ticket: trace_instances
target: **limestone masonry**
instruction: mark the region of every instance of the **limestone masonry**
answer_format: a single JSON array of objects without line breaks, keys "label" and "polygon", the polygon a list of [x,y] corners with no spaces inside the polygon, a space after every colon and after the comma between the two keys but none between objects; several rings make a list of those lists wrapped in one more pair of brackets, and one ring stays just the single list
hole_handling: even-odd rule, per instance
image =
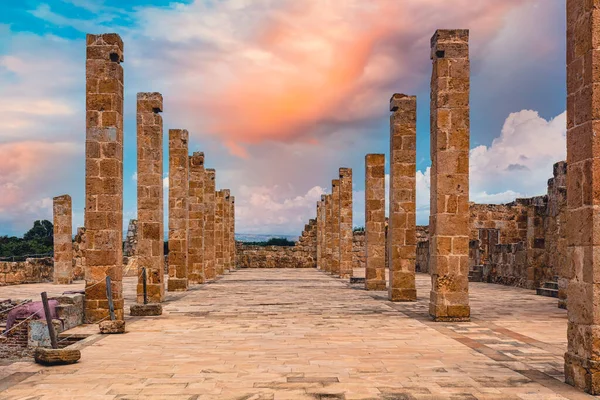
[{"label": "limestone masonry", "polygon": [[204,226],[205,221],[204,216],[206,207],[204,202],[206,175],[204,167],[204,153],[200,152],[195,152],[189,158],[189,191],[188,204],[189,208],[188,253],[188,278],[190,283],[203,283],[206,281],[205,276]]},{"label": "limestone masonry", "polygon": [[70,284],[73,279],[73,255],[72,232],[72,202],[69,194],[53,198],[53,226],[54,232],[53,236],[54,256],[54,278],[53,280],[55,284]]},{"label": "limestone masonry", "polygon": [[385,158],[385,154],[368,154],[365,158],[365,234],[366,240],[365,247],[366,251],[365,258],[365,289],[370,290],[386,290],[385,265],[385,190],[385,169],[384,171]]}]

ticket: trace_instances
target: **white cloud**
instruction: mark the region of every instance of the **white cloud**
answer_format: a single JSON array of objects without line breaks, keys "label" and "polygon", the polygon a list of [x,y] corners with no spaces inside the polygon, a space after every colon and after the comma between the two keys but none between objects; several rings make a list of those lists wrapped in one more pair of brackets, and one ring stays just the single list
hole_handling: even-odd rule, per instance
[{"label": "white cloud", "polygon": [[[524,110],[509,115],[505,122],[500,136],[494,140],[490,146],[478,146],[470,150],[470,200],[479,203],[499,204],[510,202],[519,197],[528,197],[545,194],[547,190],[547,180],[552,176],[553,164],[566,158],[566,112],[546,121],[536,111]],[[429,210],[430,168],[423,172],[417,170],[417,224],[428,224]]]}]

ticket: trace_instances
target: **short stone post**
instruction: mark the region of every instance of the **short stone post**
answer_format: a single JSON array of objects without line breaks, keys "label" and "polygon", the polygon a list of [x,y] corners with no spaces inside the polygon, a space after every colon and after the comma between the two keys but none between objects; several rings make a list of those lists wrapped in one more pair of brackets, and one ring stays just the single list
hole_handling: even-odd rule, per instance
[{"label": "short stone post", "polygon": [[390,174],[388,239],[389,277],[388,298],[392,301],[416,301],[417,297],[415,281],[416,251],[416,97],[399,94],[394,94],[390,101],[390,109],[392,113],[390,117]]},{"label": "short stone post", "polygon": [[600,41],[600,0],[567,0],[567,132],[567,271],[568,326],[567,331],[568,347],[565,356],[565,382],[594,395],[600,394],[600,207],[600,108],[598,104],[600,97],[600,53],[597,46]]},{"label": "short stone post", "polygon": [[195,283],[200,284],[205,283],[204,248],[204,215],[205,209],[204,200],[205,190],[204,192],[205,183],[204,152],[195,152],[189,158],[189,184],[188,207],[189,211],[188,222],[189,226],[188,231],[188,278],[190,283]]},{"label": "short stone post", "polygon": [[[161,93],[137,93],[137,195],[138,235],[137,252],[139,266],[147,268],[147,286],[149,303],[161,303],[164,299],[164,252],[163,197],[163,125],[161,113],[163,109],[163,101]],[[138,276],[137,295],[137,303],[143,303],[142,281]]]},{"label": "short stone post", "polygon": [[365,269],[365,290],[386,290],[385,267],[385,154],[367,154],[365,158]]},{"label": "short stone post", "polygon": [[340,251],[339,261],[340,269],[340,278],[347,279],[351,278],[353,270],[352,264],[353,250],[353,220],[352,205],[353,201],[352,182],[352,168],[339,168],[339,175],[340,186],[339,193],[339,213]]},{"label": "short stone post", "polygon": [[106,296],[106,275],[111,277],[112,290],[116,319],[123,320],[122,274],[123,208],[123,69],[120,63],[123,61],[123,43],[118,34],[103,34],[99,35],[87,35],[86,82],[86,162],[85,223],[87,240],[85,252],[86,264],[85,314],[87,322],[94,323],[109,317],[108,302]]},{"label": "short stone post", "polygon": [[188,226],[189,206],[188,202],[189,194],[189,177],[188,146],[189,134],[187,130],[171,129],[169,133],[169,205],[168,270],[169,275],[168,284],[168,291],[184,291],[188,289]]},{"label": "short stone post", "polygon": [[469,260],[469,239],[470,233],[469,216],[469,102],[470,69],[469,54],[469,30],[437,30],[431,40],[431,57],[433,61],[433,70],[431,84],[431,151],[432,163],[431,167],[430,214],[430,268],[432,279],[429,312],[434,321],[468,321],[470,317],[468,286]]},{"label": "short stone post", "polygon": [[72,223],[72,203],[70,195],[63,195],[53,198],[53,219],[54,223],[53,228],[54,268],[54,275],[53,280],[54,284],[68,284],[72,283],[73,277],[73,258]]},{"label": "short stone post", "polygon": [[215,230],[215,260],[216,276],[224,274],[224,196],[225,198],[223,190],[215,191],[215,224],[214,222]]},{"label": "short stone post", "polygon": [[215,184],[215,169],[205,169],[204,194],[204,250],[204,263],[205,279],[208,281],[216,278],[215,227],[215,211],[216,207]]}]

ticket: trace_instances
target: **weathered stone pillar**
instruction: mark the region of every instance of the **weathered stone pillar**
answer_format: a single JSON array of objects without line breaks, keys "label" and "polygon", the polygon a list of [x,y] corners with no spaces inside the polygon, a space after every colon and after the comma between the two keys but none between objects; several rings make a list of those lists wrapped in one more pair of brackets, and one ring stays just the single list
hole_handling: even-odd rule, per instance
[{"label": "weathered stone pillar", "polygon": [[169,275],[168,284],[168,291],[184,291],[188,289],[188,249],[189,183],[188,144],[189,136],[188,130],[170,129],[169,134],[169,205],[168,270]]},{"label": "weathered stone pillar", "polygon": [[321,261],[322,263],[321,254],[321,242],[320,237],[322,229],[321,224],[321,223],[322,201],[317,201],[316,215],[317,225],[317,243],[316,241],[317,249],[317,269],[321,269]]},{"label": "weathered stone pillar", "polygon": [[204,194],[204,263],[205,279],[208,281],[216,278],[216,268],[215,225],[215,211],[216,207],[215,184],[215,169],[205,169]]},{"label": "weathered stone pillar", "polygon": [[215,242],[215,263],[216,275],[222,275],[224,272],[224,220],[224,194],[223,190],[215,191],[215,222],[214,224],[215,228],[214,232]]},{"label": "weathered stone pillar", "polygon": [[385,154],[367,154],[365,158],[365,249],[366,253],[365,266],[365,290],[386,290],[385,265]]},{"label": "weathered stone pillar", "polygon": [[73,251],[72,228],[72,203],[70,195],[64,195],[53,198],[53,236],[54,258],[54,275],[53,280],[54,284],[70,284],[73,280]]},{"label": "weathered stone pillar", "polygon": [[107,275],[111,277],[112,292],[116,318],[123,319],[122,275],[123,197],[123,69],[120,64],[123,60],[123,42],[118,34],[103,34],[101,35],[87,35],[86,78],[86,172],[85,223],[87,239],[86,254],[86,266],[85,313],[87,322],[94,323],[106,318],[109,314],[105,280]]},{"label": "weathered stone pillar", "polygon": [[431,151],[432,163],[431,167],[430,214],[430,268],[432,279],[429,313],[435,321],[468,321],[470,317],[468,286],[469,258],[469,145],[470,128],[469,117],[470,64],[469,57],[469,30],[437,30],[431,40],[431,57],[433,61],[433,70],[431,84]]},{"label": "weathered stone pillar", "polygon": [[[161,93],[137,93],[137,202],[138,224],[138,244],[137,250],[139,267],[146,267],[148,303],[158,303],[164,301],[164,250],[163,205],[163,122],[160,113],[163,109],[163,101]],[[137,302],[143,304],[143,285],[141,271],[138,271]]]},{"label": "weathered stone pillar", "polygon": [[600,0],[567,0],[567,219],[567,275],[568,283],[567,293],[568,303],[568,349],[565,355],[565,381],[593,395],[600,395],[600,308],[598,304],[600,295],[600,103],[600,53],[597,48],[600,41]]},{"label": "weathered stone pillar", "polygon": [[230,204],[231,208],[230,215],[230,255],[232,264],[231,266],[232,270],[237,268],[236,248],[235,239],[235,196],[230,196]]},{"label": "weathered stone pillar", "polygon": [[331,266],[330,273],[339,277],[340,271],[340,180],[335,178],[332,182],[331,222],[332,224],[331,247],[332,245]]},{"label": "weathered stone pillar", "polygon": [[223,249],[224,269],[230,272],[231,268],[230,235],[231,235],[230,228],[230,215],[231,211],[230,196],[230,189],[223,189],[224,196],[223,209]]},{"label": "weathered stone pillar", "polygon": [[189,226],[188,231],[188,279],[190,283],[196,283],[200,284],[205,283],[204,245],[204,218],[205,206],[204,202],[205,188],[204,152],[194,152],[192,156],[189,156],[189,188],[188,205],[189,211],[188,222]]},{"label": "weathered stone pillar", "polygon": [[321,203],[319,219],[320,219],[320,227],[318,231],[318,237],[321,247],[320,260],[317,267],[321,270],[325,270],[325,265],[327,261],[326,238],[327,227],[326,220],[326,199],[327,195],[322,194],[320,203]]},{"label": "weathered stone pillar", "polygon": [[333,229],[332,222],[332,195],[328,194],[325,198],[324,221],[324,248],[323,265],[322,269],[326,272],[331,272],[332,246],[332,233]]},{"label": "weathered stone pillar", "polygon": [[340,186],[339,193],[339,220],[340,242],[339,271],[340,278],[348,279],[352,276],[353,268],[352,269],[353,224],[352,203],[353,203],[352,180],[352,168],[339,168],[339,175]]},{"label": "weathered stone pillar", "polygon": [[390,101],[390,109],[392,113],[390,117],[390,190],[388,235],[389,281],[388,296],[390,301],[416,301],[415,271],[416,259],[416,97],[399,94],[394,94]]}]

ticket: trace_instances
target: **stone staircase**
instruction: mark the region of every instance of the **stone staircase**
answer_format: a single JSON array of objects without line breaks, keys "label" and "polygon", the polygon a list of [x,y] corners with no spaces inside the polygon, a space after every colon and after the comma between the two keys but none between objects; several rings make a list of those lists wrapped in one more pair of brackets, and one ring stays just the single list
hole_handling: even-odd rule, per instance
[{"label": "stone staircase", "polygon": [[471,268],[470,267],[468,278],[469,282],[482,282],[483,278],[483,266],[481,265],[476,265]]},{"label": "stone staircase", "polygon": [[553,281],[545,282],[543,286],[539,288],[536,289],[536,294],[542,296],[558,298],[558,279],[555,275],[555,277],[553,277]]}]

